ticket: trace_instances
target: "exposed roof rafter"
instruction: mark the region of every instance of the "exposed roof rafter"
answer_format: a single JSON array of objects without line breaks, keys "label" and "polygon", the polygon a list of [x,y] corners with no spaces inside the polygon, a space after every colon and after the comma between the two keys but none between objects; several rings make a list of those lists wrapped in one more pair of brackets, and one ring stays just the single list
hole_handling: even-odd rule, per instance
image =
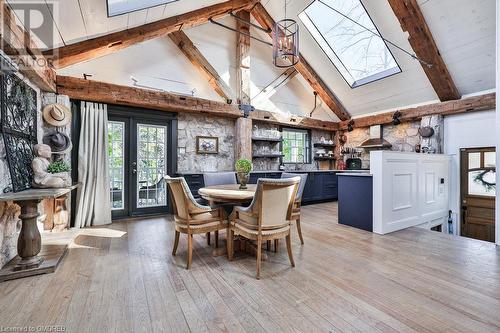
[{"label": "exposed roof rafter", "polygon": [[74,64],[110,54],[139,43],[156,38],[164,36],[172,32],[206,23],[211,18],[218,18],[227,15],[231,12],[251,8],[260,0],[231,0],[222,3],[202,8],[186,13],[174,16],[154,22],[87,40],[58,48],[44,52],[46,56],[52,58],[54,68],[63,68]]},{"label": "exposed roof rafter", "polygon": [[234,98],[234,94],[229,86],[224,81],[213,67],[194,44],[188,36],[181,30],[173,32],[168,35],[171,40],[175,43],[180,50],[196,68],[208,81],[217,94],[223,98],[227,103]]},{"label": "exposed roof rafter", "polygon": [[409,33],[409,41],[417,57],[432,65],[421,64],[429,80],[441,101],[456,100],[461,98],[460,94],[456,86],[438,49],[431,32],[416,0],[388,0],[388,1],[400,23],[403,30]]}]

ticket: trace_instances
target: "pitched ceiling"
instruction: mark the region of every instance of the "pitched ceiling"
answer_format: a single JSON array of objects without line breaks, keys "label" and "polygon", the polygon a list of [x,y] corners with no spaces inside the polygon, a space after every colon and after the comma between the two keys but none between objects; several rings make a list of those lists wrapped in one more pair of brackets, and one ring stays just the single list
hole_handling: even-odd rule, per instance
[{"label": "pitched ceiling", "polygon": [[[444,60],[461,94],[469,94],[495,88],[495,0],[417,0]],[[219,98],[167,37],[139,44],[111,55],[59,70],[61,74],[81,77],[82,73],[94,74],[94,79],[123,84],[133,84],[129,76],[134,75],[145,85],[150,85],[171,91],[187,92],[196,87],[196,96],[218,100]],[[402,69],[403,73],[354,89],[350,88],[305,28],[301,26],[301,51],[316,71],[341,100],[351,115],[358,116],[416,104],[438,101],[436,94],[419,63],[392,47],[395,57]],[[57,11],[53,13],[58,30],[54,35],[54,41],[49,48],[70,44],[112,32],[122,30],[225,1],[219,0],[180,1],[107,19],[105,0],[65,0],[58,2]],[[235,85],[235,34],[208,23],[185,31],[226,82],[234,89]],[[272,97],[266,107],[296,114],[306,114],[310,112],[314,101],[311,88],[299,75]],[[364,1],[365,7],[384,37],[411,51],[407,38],[387,1]],[[282,72],[272,66],[270,47],[252,41],[252,94],[256,94]],[[277,21],[283,17],[283,1],[273,0],[263,0],[262,4]],[[289,0],[287,12],[288,16],[296,17],[312,0]],[[337,118],[323,107],[315,115],[329,120]],[[231,26],[234,21],[229,17],[222,20]],[[252,29],[252,34],[259,34],[264,40],[268,37]]]}]

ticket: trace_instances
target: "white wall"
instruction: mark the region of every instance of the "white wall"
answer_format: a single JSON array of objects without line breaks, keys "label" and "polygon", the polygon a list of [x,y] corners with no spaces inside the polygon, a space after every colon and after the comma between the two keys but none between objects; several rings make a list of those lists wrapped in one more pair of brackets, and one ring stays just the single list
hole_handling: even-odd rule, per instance
[{"label": "white wall", "polygon": [[[498,0],[496,2],[496,27],[497,31],[496,38],[496,85],[500,80],[500,70],[499,72],[500,64],[500,5],[500,1]],[[496,244],[500,246],[500,200],[496,200]],[[500,131],[496,131],[496,147],[497,161],[500,160]],[[497,94],[497,98],[496,123],[496,129],[500,129],[500,110],[499,112],[498,107],[500,100],[500,98]],[[496,173],[496,183],[498,184],[500,181],[500,177],[499,173]],[[496,187],[496,197],[499,198],[500,191],[498,187]]]},{"label": "white wall", "polygon": [[454,230],[455,234],[459,234],[460,220],[460,148],[495,147],[495,112],[492,110],[483,112],[476,112],[468,114],[463,114],[445,117],[444,122],[444,153],[452,156],[451,185],[450,208],[453,212],[454,222]]}]

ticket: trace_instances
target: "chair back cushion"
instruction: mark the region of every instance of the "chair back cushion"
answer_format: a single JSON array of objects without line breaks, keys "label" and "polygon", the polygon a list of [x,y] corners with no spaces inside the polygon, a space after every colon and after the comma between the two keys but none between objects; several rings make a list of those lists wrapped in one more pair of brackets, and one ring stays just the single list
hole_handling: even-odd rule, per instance
[{"label": "chair back cushion", "polygon": [[300,180],[299,176],[294,178],[284,179],[259,179],[256,196],[258,201],[256,206],[260,207],[259,217],[259,222],[262,229],[276,228],[288,225],[291,215],[293,200],[294,202]]},{"label": "chair back cushion", "polygon": [[298,199],[302,199],[302,197],[307,180],[308,174],[303,174],[285,173],[285,172],[281,174],[281,178],[284,179],[292,178],[296,177],[300,177],[300,181],[298,191],[296,197]]},{"label": "chair back cushion", "polygon": [[175,214],[179,217],[183,219],[189,219],[189,212],[187,202],[187,198],[184,192],[183,186],[182,185],[182,181],[186,181],[182,178],[168,178],[167,181],[170,191],[172,200],[173,198],[173,203],[175,211]]},{"label": "chair back cushion", "polygon": [[204,186],[213,186],[218,185],[233,184],[237,184],[236,176],[235,172],[218,172],[216,173],[207,173],[203,174],[204,182]]},{"label": "chair back cushion", "polygon": [[175,214],[180,218],[186,220],[191,218],[191,214],[200,213],[211,210],[211,208],[207,206],[200,205],[194,198],[185,179],[183,177],[171,178],[167,176],[165,178],[169,186],[171,193],[175,210]]}]

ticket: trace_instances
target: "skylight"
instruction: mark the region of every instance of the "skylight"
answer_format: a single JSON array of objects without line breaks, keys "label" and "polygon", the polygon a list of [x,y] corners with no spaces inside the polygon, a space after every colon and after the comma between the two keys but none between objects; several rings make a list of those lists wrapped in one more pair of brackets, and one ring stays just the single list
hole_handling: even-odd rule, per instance
[{"label": "skylight", "polygon": [[106,0],[107,2],[108,17],[111,17],[124,14],[156,6],[167,4],[172,2],[179,1],[177,0]]},{"label": "skylight", "polygon": [[299,14],[299,18],[350,86],[354,88],[401,72],[401,70],[360,0],[314,0],[304,11]]}]

